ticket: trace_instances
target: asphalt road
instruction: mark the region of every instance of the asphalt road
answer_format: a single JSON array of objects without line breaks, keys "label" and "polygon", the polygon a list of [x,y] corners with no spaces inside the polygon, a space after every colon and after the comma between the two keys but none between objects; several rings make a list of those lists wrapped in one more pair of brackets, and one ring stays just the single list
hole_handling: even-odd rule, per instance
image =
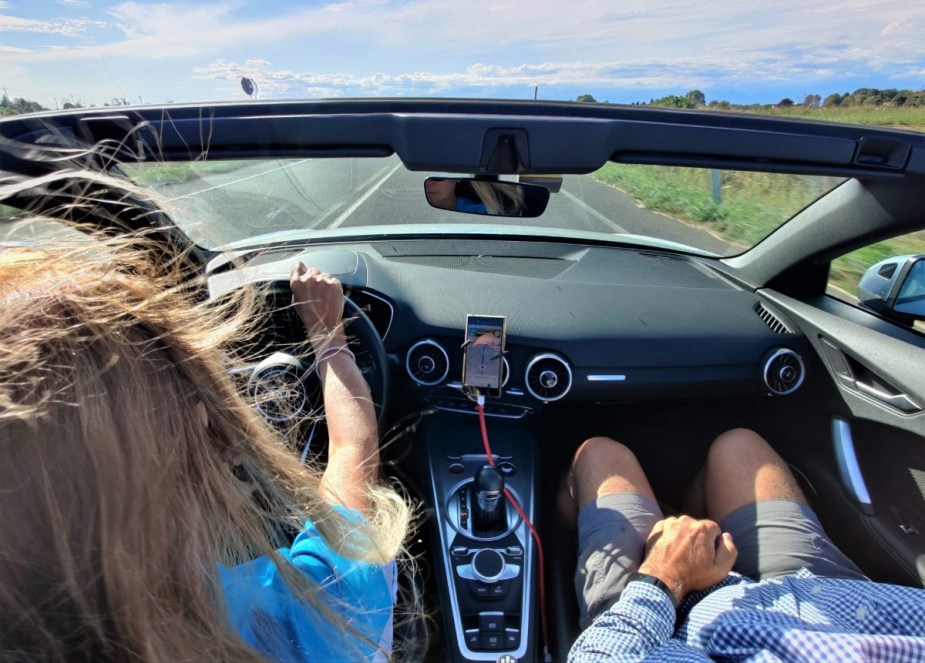
[{"label": "asphalt road", "polygon": [[626,233],[653,236],[723,254],[731,250],[729,245],[706,232],[657,213],[638,207],[633,200],[618,190],[586,176],[565,175],[561,191],[552,195],[546,213],[535,219],[507,218],[503,219],[455,213],[430,207],[424,198],[423,181],[428,174],[406,171],[396,157],[385,159],[296,159],[244,163],[236,169],[221,173],[204,167],[197,178],[160,188],[181,227],[199,243],[214,246],[277,230],[343,228],[400,224],[503,223],[510,226],[563,228],[601,233]]}]

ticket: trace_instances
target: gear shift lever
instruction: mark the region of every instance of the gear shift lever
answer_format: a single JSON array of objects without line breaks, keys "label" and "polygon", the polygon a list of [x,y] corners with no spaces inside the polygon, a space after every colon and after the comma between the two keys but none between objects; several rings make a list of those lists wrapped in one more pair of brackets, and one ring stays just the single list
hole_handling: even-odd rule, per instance
[{"label": "gear shift lever", "polygon": [[504,476],[494,467],[486,464],[476,473],[472,488],[476,501],[473,517],[473,531],[477,533],[489,534],[504,526],[503,519],[505,513],[503,500],[504,482]]}]

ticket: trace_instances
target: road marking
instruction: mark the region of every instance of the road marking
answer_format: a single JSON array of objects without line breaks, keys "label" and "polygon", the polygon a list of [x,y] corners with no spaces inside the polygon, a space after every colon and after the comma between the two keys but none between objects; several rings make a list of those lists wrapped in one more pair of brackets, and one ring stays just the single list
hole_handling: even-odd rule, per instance
[{"label": "road marking", "polygon": [[277,171],[297,166],[311,160],[309,159],[303,159],[268,170],[241,178],[213,186],[174,198],[169,201],[175,201],[194,196],[214,190],[266,175]]},{"label": "road marking", "polygon": [[403,165],[400,161],[384,176],[374,184],[359,198],[349,207],[342,213],[329,225],[324,229],[334,229],[338,227],[345,221],[374,193]]},{"label": "road marking", "polygon": [[573,202],[610,228],[614,231],[620,233],[626,233],[626,230],[613,222],[602,214],[583,201],[564,189],[559,190],[567,199]]},{"label": "road marking", "polygon": [[[320,227],[326,227],[325,222],[338,211],[343,208],[344,201],[339,201],[327,209],[320,215],[307,224],[306,229],[317,229]],[[353,190],[360,191],[364,191],[389,168],[387,164],[384,167],[375,171],[364,181]]]}]

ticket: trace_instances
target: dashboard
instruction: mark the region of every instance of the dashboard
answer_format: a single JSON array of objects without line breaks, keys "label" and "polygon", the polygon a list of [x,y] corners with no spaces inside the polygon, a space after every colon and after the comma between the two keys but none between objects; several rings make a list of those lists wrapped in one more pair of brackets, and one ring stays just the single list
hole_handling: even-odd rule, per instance
[{"label": "dashboard", "polygon": [[460,393],[466,316],[474,313],[507,317],[503,396],[490,403],[489,415],[517,418],[547,404],[625,401],[634,399],[753,393],[787,395],[804,384],[806,341],[769,302],[722,271],[721,266],[709,259],[642,249],[514,240],[398,239],[352,244],[281,248],[244,255],[237,265],[219,260],[209,274],[210,295],[216,298],[244,284],[269,284],[272,311],[263,341],[267,352],[298,347],[305,335],[289,304],[288,272],[296,259],[338,276],[349,298],[367,314],[386,346],[396,395],[429,400],[438,408],[451,410],[467,403]]}]

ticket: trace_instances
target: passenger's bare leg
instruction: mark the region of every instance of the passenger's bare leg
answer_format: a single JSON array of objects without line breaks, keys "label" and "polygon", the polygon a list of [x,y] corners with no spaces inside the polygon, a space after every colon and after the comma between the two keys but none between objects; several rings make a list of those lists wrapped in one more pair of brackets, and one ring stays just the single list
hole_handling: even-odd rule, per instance
[{"label": "passenger's bare leg", "polygon": [[838,549],[827,535],[787,465],[762,437],[750,430],[737,429],[725,433],[715,440],[708,453],[704,477],[704,492],[708,516],[732,535],[739,553],[733,569],[749,578],[761,580],[791,575],[804,568],[817,576],[866,579],[858,567]]},{"label": "passenger's bare leg", "polygon": [[617,600],[630,573],[638,569],[644,555],[645,543],[655,524],[663,518],[648,481],[634,454],[625,446],[608,438],[598,437],[589,439],[579,447],[560,495],[560,510],[577,523],[578,555],[575,582],[582,626],[586,627],[594,617],[604,611]]},{"label": "passenger's bare leg", "polygon": [[719,436],[709,449],[705,468],[704,489],[707,517],[718,522],[740,507],[763,500],[786,499],[809,505],[806,498],[786,463],[760,435],[748,429],[734,429]]},{"label": "passenger's bare leg", "polygon": [[603,496],[616,493],[634,493],[647,496],[655,502],[655,496],[644,473],[635,456],[625,445],[603,436],[587,439],[576,451],[570,471],[567,475],[559,496],[559,511],[568,522],[574,523],[581,508]]}]

